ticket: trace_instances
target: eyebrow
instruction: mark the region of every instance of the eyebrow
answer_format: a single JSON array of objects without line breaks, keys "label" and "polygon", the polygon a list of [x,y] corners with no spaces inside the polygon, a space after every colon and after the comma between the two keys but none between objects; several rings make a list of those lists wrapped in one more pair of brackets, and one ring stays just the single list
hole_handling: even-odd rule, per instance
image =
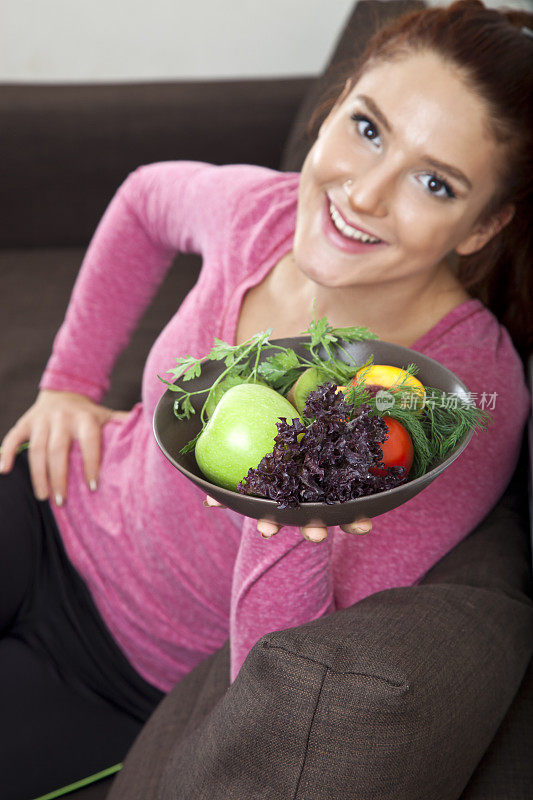
[{"label": "eyebrow", "polygon": [[[429,165],[440,171],[445,172],[464,184],[468,189],[472,189],[472,185],[470,181],[462,171],[453,166],[429,156],[423,156],[423,160]],[[386,117],[381,110],[369,96],[365,95],[358,95],[356,99],[361,100],[367,107],[370,111],[390,134],[392,131],[392,127]]]},{"label": "eyebrow", "polygon": [[373,100],[368,96],[363,94],[359,95],[355,98],[361,100],[381,123],[389,133],[392,132],[392,128],[386,117]]}]

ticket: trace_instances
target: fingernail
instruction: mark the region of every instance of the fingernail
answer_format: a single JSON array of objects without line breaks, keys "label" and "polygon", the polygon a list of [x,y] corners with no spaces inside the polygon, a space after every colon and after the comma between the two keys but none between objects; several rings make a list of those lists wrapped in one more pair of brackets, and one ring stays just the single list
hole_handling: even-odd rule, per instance
[{"label": "fingernail", "polygon": [[363,523],[365,524],[356,524],[350,527],[353,532],[356,533],[364,534],[369,532],[370,531],[372,526],[367,523]]},{"label": "fingernail", "polygon": [[3,473],[4,471],[5,466],[4,461],[2,456],[0,454],[0,473]]},{"label": "fingernail", "polygon": [[58,493],[56,493],[55,496],[55,504],[58,506],[62,506],[63,502],[63,498],[62,494]]},{"label": "fingernail", "polygon": [[314,543],[319,543],[325,540],[327,536],[320,534],[307,534],[306,538],[309,542]]},{"label": "fingernail", "polygon": [[264,538],[269,538],[277,532],[278,528],[274,523],[264,522],[258,522],[257,527],[258,530]]},{"label": "fingernail", "polygon": [[95,492],[97,489],[97,482],[95,479],[91,479],[89,482],[89,487],[91,492]]}]

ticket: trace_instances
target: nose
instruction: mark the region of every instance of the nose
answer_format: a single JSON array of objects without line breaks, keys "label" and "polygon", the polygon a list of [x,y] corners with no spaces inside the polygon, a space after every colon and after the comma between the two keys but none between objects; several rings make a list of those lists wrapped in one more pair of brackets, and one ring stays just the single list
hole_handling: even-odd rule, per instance
[{"label": "nose", "polygon": [[343,185],[351,206],[355,211],[381,218],[387,215],[393,190],[393,178],[389,171],[383,170],[379,164],[357,174],[354,179],[348,179]]}]

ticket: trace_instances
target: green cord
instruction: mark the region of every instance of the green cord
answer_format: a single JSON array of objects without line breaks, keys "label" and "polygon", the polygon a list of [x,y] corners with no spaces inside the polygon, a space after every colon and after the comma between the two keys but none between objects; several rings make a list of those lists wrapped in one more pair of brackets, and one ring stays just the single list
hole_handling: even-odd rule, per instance
[{"label": "green cord", "polygon": [[88,777],[36,798],[33,800],[52,800],[55,798],[59,797],[105,778],[119,771],[122,767],[122,763],[119,763]]}]

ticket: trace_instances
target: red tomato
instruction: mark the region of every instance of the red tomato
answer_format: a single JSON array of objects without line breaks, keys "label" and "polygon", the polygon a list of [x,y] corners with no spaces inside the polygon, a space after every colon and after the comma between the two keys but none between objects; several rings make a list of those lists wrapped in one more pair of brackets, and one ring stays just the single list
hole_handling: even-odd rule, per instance
[{"label": "red tomato", "polygon": [[[397,420],[388,416],[383,417],[389,431],[387,439],[380,445],[383,455],[383,461],[386,468],[393,466],[400,466],[405,467],[408,473],[412,465],[414,452],[411,439],[405,427]],[[387,475],[388,469],[380,469],[373,467],[369,469],[373,475],[383,476]]]}]

